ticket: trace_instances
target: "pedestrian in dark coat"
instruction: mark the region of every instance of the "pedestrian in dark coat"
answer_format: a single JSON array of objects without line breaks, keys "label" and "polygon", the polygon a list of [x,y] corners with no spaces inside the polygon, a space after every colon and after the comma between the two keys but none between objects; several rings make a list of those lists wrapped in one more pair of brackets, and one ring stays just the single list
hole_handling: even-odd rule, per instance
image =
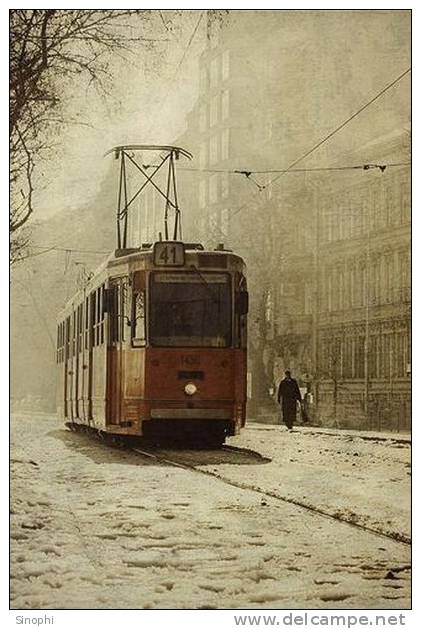
[{"label": "pedestrian in dark coat", "polygon": [[289,430],[292,430],[293,425],[296,418],[297,400],[301,403],[302,400],[300,390],[296,380],[291,377],[291,372],[287,369],[285,372],[285,377],[281,382],[278,389],[278,403],[281,404],[281,398],[282,400],[282,410],[283,420]]}]

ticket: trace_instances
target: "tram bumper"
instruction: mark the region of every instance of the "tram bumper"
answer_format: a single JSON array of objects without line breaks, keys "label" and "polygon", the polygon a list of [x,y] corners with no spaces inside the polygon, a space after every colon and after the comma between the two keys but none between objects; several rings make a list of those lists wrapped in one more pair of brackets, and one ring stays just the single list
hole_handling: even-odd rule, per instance
[{"label": "tram bumper", "polygon": [[143,422],[142,431],[144,436],[183,439],[191,438],[205,441],[213,438],[222,443],[225,437],[234,435],[238,432],[232,406],[223,408],[201,407],[192,408],[180,407],[166,407],[162,406],[150,408],[150,419]]},{"label": "tram bumper", "polygon": [[228,420],[232,419],[232,410],[228,408],[180,408],[152,408],[150,414],[151,419],[195,419],[224,420]]}]

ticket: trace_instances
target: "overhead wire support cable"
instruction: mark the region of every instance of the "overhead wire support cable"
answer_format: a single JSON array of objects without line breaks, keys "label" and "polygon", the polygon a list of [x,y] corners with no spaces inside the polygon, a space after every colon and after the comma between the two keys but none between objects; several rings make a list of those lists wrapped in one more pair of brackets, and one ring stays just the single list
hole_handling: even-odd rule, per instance
[{"label": "overhead wire support cable", "polygon": [[[303,160],[316,150],[344,127],[373,103],[411,71],[411,68],[409,68],[405,71],[384,88],[369,101],[327,135],[310,149],[303,155],[292,163],[286,170],[286,173],[297,164]],[[278,178],[285,173],[281,173],[281,175],[270,182],[273,184]]]},{"label": "overhead wire support cable", "polygon": [[[275,183],[284,175],[289,172],[298,164],[314,152],[365,110],[385,93],[411,72],[411,66],[402,73],[386,86],[372,98],[333,130],[326,136],[309,149],[308,151],[294,161],[281,173],[266,184],[256,195],[269,185],[273,185]],[[234,216],[244,209],[249,204],[248,200],[230,215]]]},{"label": "overhead wire support cable", "polygon": [[204,12],[204,10],[202,10],[200,15],[191,35],[183,54],[176,69],[174,76],[177,74],[186,57],[188,51],[192,43],[197,31],[200,24],[203,18]]},{"label": "overhead wire support cable", "polygon": [[[84,249],[75,249],[68,247],[49,246],[37,245],[32,245],[31,243],[30,247],[38,249],[46,249],[41,253],[46,253],[50,251],[56,251],[76,253],[87,253],[92,254],[105,255],[110,253],[110,251],[104,251]],[[30,254],[33,255],[39,255],[38,254]]]}]

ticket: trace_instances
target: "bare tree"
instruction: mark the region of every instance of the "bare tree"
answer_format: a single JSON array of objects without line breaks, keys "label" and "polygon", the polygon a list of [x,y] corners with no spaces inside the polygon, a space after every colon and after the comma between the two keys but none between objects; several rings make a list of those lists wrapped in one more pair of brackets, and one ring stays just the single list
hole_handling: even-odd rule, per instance
[{"label": "bare tree", "polygon": [[118,55],[123,56],[138,43],[151,47],[155,40],[144,35],[151,16],[151,10],[73,10],[51,9],[15,9],[10,11],[10,121],[11,189],[10,225],[11,237],[11,263],[19,259],[28,240],[21,232],[33,212],[34,174],[38,160],[52,147],[51,139],[69,120],[64,111],[62,103],[75,81],[85,81],[104,91],[110,76],[109,63],[112,56]]}]

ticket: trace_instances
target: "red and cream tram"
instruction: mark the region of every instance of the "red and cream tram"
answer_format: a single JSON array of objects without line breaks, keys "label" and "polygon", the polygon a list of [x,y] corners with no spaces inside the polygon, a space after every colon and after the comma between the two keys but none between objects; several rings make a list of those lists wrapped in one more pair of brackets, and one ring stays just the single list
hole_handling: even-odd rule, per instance
[{"label": "red and cream tram", "polygon": [[201,245],[165,240],[136,249],[117,250],[103,265],[89,282],[68,303],[59,316],[57,357],[58,369],[58,405],[60,413],[67,423],[88,426],[101,433],[144,437],[159,440],[163,437],[194,440],[220,446],[227,436],[236,434],[245,423],[246,405],[246,345],[248,298],[244,262],[240,257],[222,248],[206,252]]}]

